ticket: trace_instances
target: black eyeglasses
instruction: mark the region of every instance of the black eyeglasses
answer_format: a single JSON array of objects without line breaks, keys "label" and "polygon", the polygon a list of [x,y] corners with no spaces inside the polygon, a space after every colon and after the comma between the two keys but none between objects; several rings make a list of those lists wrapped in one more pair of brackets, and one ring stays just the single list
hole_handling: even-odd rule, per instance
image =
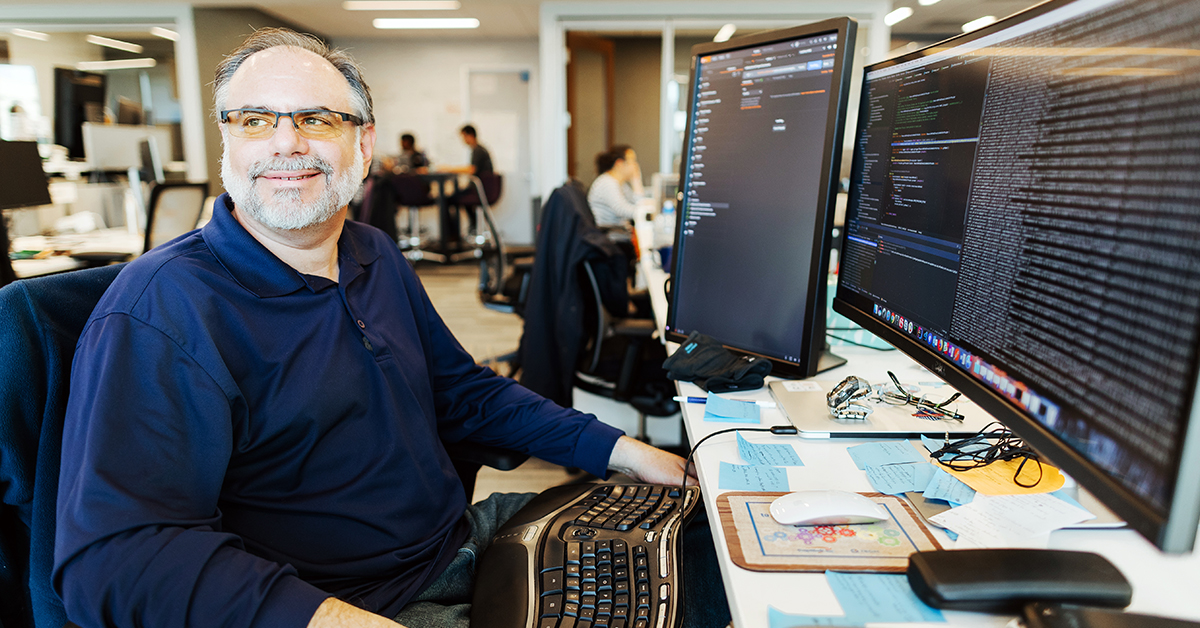
[{"label": "black eyeglasses", "polygon": [[[994,462],[1021,459],[1013,476],[1014,483],[1024,488],[1032,488],[1041,482],[1043,471],[1039,455],[1000,423],[992,422],[977,435],[954,441],[946,441],[943,447],[929,454],[938,463],[957,471],[963,471],[984,467]],[[1019,478],[1026,464],[1031,461],[1037,464],[1038,478],[1031,483],[1023,483]]]},{"label": "black eyeglasses", "polygon": [[227,125],[229,132],[236,137],[251,139],[265,139],[273,136],[280,119],[285,117],[290,118],[298,134],[307,139],[326,140],[341,136],[344,131],[344,122],[349,122],[354,125],[363,125],[363,119],[353,114],[322,109],[309,109],[290,112],[281,112],[259,108],[243,108],[220,111],[220,120]]},{"label": "black eyeglasses", "polygon": [[894,391],[878,385],[878,395],[883,402],[894,405],[914,405],[926,416],[922,417],[934,420],[950,419],[960,421],[964,420],[964,416],[947,406],[955,401],[960,397],[961,393],[956,392],[946,400],[939,403],[928,400],[926,396],[916,397],[907,391],[892,372],[888,371],[888,375],[895,387]]}]

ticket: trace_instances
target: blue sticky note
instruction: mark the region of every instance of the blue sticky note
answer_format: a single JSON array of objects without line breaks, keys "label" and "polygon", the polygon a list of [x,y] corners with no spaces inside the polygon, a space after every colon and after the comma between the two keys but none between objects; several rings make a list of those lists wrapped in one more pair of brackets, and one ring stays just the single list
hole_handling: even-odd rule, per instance
[{"label": "blue sticky note", "polygon": [[920,462],[924,462],[925,458],[911,445],[905,440],[898,441],[882,441],[866,443],[847,448],[847,451],[859,469],[864,469],[868,466],[880,466],[892,464],[902,464]]},{"label": "blue sticky note", "polygon": [[792,628],[812,626],[824,626],[849,628],[866,626],[864,622],[855,622],[844,616],[825,616],[795,615],[782,612],[768,605],[769,621],[769,628]]},{"label": "blue sticky note", "polygon": [[940,611],[921,602],[912,591],[905,574],[845,573],[826,571],[826,578],[847,618],[855,622],[850,626],[872,623],[944,622],[945,618]]},{"label": "blue sticky note", "polygon": [[940,499],[956,504],[970,503],[974,499],[976,492],[967,485],[941,469],[936,469],[933,477],[924,490],[924,498],[929,499]]},{"label": "blue sticky note", "polygon": [[749,442],[739,433],[737,437],[739,454],[744,461],[752,465],[785,466],[805,466],[791,444],[758,444]]},{"label": "blue sticky note", "polygon": [[752,402],[734,400],[723,398],[710,392],[706,397],[704,420],[709,421],[734,422],[741,423],[760,423],[760,408],[756,403]]},{"label": "blue sticky note", "polygon": [[1064,488],[1054,492],[1051,495],[1072,505],[1087,512],[1091,512],[1076,500],[1074,496],[1070,494],[1073,491]]},{"label": "blue sticky note", "polygon": [[868,479],[877,492],[896,495],[912,491],[922,491],[927,487],[936,470],[931,463],[924,462],[920,463],[867,466],[865,470]]},{"label": "blue sticky note", "polygon": [[719,488],[723,490],[735,490],[767,492],[789,491],[789,486],[786,470],[779,467],[756,465],[737,465],[721,461],[719,475]]}]

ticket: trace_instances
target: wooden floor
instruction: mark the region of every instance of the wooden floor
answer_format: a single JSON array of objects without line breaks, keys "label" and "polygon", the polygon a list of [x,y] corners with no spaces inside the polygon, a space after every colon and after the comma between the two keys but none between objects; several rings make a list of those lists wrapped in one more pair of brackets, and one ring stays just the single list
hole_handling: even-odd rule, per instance
[{"label": "wooden floor", "polygon": [[[516,315],[494,312],[483,307],[477,295],[478,265],[467,262],[451,265],[443,265],[423,262],[417,264],[417,272],[435,308],[464,348],[479,361],[515,350],[520,339],[522,322]],[[494,492],[538,492],[579,478],[570,474],[564,468],[532,458],[514,471],[502,472],[487,468],[482,469],[477,478],[474,501],[478,501]]]}]

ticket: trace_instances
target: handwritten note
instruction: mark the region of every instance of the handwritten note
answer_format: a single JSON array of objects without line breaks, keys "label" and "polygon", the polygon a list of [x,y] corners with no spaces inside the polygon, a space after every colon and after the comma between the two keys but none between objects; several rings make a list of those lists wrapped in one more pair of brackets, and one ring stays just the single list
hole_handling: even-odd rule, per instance
[{"label": "handwritten note", "polygon": [[865,626],[865,622],[855,622],[844,616],[826,616],[796,615],[785,613],[768,605],[769,628],[797,628],[811,626],[823,626],[843,628],[861,627]]},{"label": "handwritten note", "polygon": [[867,466],[865,470],[868,479],[876,491],[883,493],[897,495],[912,491],[923,491],[928,485],[936,470],[931,463],[921,462],[922,463],[899,464],[876,466]]},{"label": "handwritten note", "polygon": [[775,491],[789,491],[789,487],[786,470],[779,467],[756,465],[737,465],[721,461],[719,475],[719,488],[723,490],[734,490],[768,492]]},{"label": "handwritten note", "polygon": [[868,466],[877,466],[923,462],[927,460],[907,441],[901,440],[899,441],[877,441],[849,447],[847,451],[859,469],[863,470]]},{"label": "handwritten note", "polygon": [[704,421],[712,421],[746,423],[760,423],[760,408],[755,402],[739,401],[724,398],[710,392],[706,397]]},{"label": "handwritten note", "polygon": [[752,443],[743,438],[741,434],[737,434],[738,449],[740,455],[744,461],[752,465],[785,466],[805,466],[791,444],[762,444]]},{"label": "handwritten note", "polygon": [[924,489],[924,498],[929,499],[937,499],[947,501],[953,504],[966,504],[975,500],[976,492],[967,485],[940,468],[935,468],[933,475]]},{"label": "handwritten note", "polygon": [[1093,518],[1092,514],[1049,494],[1015,495],[979,498],[971,503],[935,515],[931,521],[967,537],[973,545],[985,547],[1004,547],[1019,546],[1054,530]]},{"label": "handwritten note", "polygon": [[915,596],[905,574],[880,574],[846,573],[827,571],[826,578],[848,618],[857,622],[867,623],[932,622],[944,622],[945,618],[940,611],[926,605]]}]

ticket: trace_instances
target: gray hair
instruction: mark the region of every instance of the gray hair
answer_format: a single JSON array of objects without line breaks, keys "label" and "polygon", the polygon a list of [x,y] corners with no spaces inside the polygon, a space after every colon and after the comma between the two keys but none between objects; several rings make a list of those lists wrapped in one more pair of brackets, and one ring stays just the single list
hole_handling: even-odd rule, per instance
[{"label": "gray hair", "polygon": [[351,112],[363,119],[366,124],[374,124],[373,107],[369,88],[362,76],[362,70],[355,60],[344,50],[329,48],[324,42],[312,35],[298,33],[287,28],[264,28],[256,31],[240,46],[218,64],[214,82],[215,112],[219,117],[219,111],[224,108],[228,94],[229,81],[245,60],[254,54],[278,46],[289,46],[312,52],[332,64],[346,79],[351,89]]}]

